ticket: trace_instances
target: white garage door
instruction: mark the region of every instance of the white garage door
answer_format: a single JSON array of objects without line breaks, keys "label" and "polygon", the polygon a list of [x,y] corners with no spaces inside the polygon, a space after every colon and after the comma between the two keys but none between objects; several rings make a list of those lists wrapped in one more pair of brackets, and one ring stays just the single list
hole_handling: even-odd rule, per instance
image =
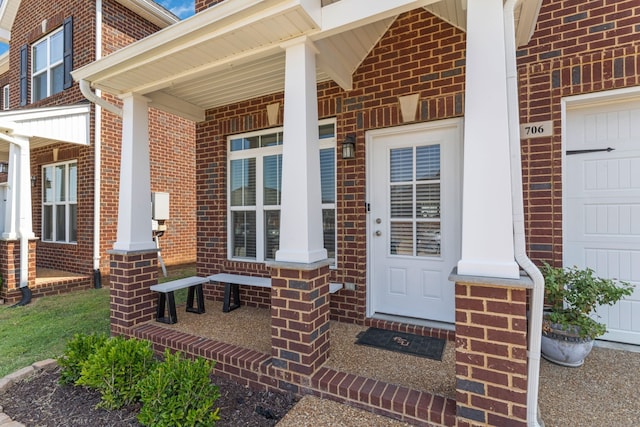
[{"label": "white garage door", "polygon": [[635,99],[596,105],[584,105],[574,108],[567,103],[565,172],[563,194],[564,266],[592,267],[600,277],[616,278],[634,283],[636,287],[633,295],[611,307],[599,307],[598,313],[606,324],[609,331],[602,339],[640,345],[640,95]]}]

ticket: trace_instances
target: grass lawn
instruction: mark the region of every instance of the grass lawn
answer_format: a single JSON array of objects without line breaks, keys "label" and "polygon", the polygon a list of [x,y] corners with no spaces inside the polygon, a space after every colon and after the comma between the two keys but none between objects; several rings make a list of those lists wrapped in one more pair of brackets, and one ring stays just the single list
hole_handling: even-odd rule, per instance
[{"label": "grass lawn", "polygon": [[[8,305],[0,306],[0,377],[40,360],[57,357],[62,354],[68,339],[77,333],[90,334],[94,332],[109,334],[109,288],[101,288],[33,299],[27,306],[12,308]],[[164,278],[160,271],[159,282],[195,275],[195,266],[181,266],[168,269],[168,277]],[[182,294],[176,295],[176,303],[185,299],[186,289]]]}]

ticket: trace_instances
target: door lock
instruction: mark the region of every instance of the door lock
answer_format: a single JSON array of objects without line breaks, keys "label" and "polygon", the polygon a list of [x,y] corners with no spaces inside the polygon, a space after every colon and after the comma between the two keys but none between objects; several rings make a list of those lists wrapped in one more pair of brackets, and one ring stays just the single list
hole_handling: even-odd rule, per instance
[{"label": "door lock", "polygon": [[382,221],[381,218],[376,218],[375,222],[378,224],[381,224]]}]

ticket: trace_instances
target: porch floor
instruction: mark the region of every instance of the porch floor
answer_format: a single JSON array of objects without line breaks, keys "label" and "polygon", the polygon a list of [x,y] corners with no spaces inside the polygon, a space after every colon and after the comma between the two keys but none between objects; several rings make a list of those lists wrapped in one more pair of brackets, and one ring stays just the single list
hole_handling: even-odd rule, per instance
[{"label": "porch floor", "polygon": [[[640,426],[640,365],[640,352],[626,351],[595,347],[582,368],[566,368],[541,360],[539,406],[545,426],[584,426],[605,425]],[[331,352],[326,368],[430,393],[455,400],[455,345],[453,341],[447,342],[442,362],[356,345],[354,343],[359,332],[366,330],[365,326],[331,322]],[[178,306],[178,323],[170,326],[151,321],[154,325],[250,349],[269,355],[271,351],[270,334],[270,310],[244,306],[229,313],[222,313],[221,303],[206,300],[206,313],[200,315],[185,312],[183,306]]]},{"label": "porch floor", "polygon": [[45,284],[71,281],[86,277],[85,275],[80,274],[56,269],[37,267],[36,270],[36,286]]}]

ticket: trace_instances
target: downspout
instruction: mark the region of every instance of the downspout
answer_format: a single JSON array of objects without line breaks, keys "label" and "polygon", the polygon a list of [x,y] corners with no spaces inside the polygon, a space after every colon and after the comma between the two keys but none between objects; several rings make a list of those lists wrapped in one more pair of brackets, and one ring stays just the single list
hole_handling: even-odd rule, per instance
[{"label": "downspout", "polygon": [[[101,121],[102,107],[95,103],[94,116],[94,212],[94,234],[93,241],[94,245],[93,252],[93,272],[94,288],[101,288],[101,275],[100,271],[101,247],[101,222],[100,224],[101,216]],[[96,0],[96,42],[95,49],[97,61],[102,57],[102,0]],[[96,95],[100,100],[100,93],[98,90]]]},{"label": "downspout", "polygon": [[528,426],[537,427],[544,424],[538,418],[538,401],[540,358],[540,348],[542,328],[542,316],[544,300],[544,279],[541,272],[526,254],[522,179],[518,90],[514,14],[515,7],[523,0],[507,0],[504,9],[504,14],[506,57],[507,89],[509,130],[512,184],[512,209],[514,232],[514,248],[516,261],[525,272],[529,275],[533,282],[533,287],[530,300],[529,321],[528,330],[529,334],[528,355],[527,421]]}]

